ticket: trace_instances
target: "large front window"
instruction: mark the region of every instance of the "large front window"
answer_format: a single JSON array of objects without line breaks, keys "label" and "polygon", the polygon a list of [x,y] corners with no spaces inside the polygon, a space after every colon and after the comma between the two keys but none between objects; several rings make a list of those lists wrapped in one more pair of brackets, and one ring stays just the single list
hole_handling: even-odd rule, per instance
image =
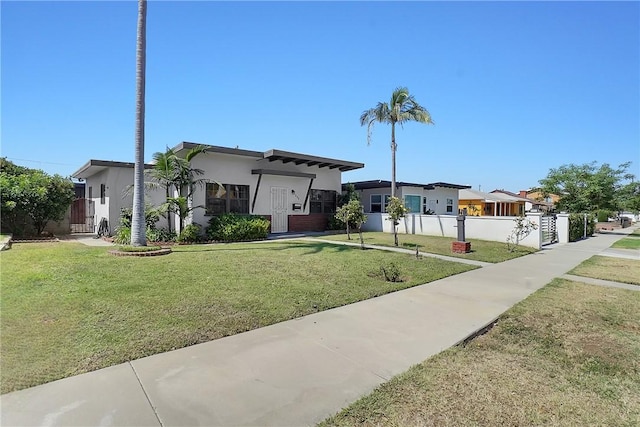
[{"label": "large front window", "polygon": [[206,183],[206,215],[218,215],[226,213],[249,214],[249,186],[245,185]]},{"label": "large front window", "polygon": [[405,199],[405,206],[409,211],[411,213],[420,213],[421,201],[421,196],[411,195],[406,195],[404,199]]},{"label": "large front window", "polygon": [[310,213],[335,213],[336,209],[336,204],[337,192],[330,190],[311,190],[310,199]]}]

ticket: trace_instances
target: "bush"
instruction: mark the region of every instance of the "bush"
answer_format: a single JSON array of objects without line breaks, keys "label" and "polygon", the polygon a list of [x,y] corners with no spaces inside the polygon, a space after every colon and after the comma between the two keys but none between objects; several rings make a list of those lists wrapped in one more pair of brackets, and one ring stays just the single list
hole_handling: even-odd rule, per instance
[{"label": "bush", "polygon": [[210,219],[206,232],[208,237],[213,240],[227,242],[255,240],[261,240],[266,238],[270,229],[270,222],[264,217],[249,215],[223,214],[225,215],[216,216]]},{"label": "bush", "polygon": [[400,270],[396,263],[392,262],[388,262],[390,263],[382,264],[380,268],[385,280],[389,282],[401,282],[402,280],[400,276],[401,275]]},{"label": "bush", "polygon": [[120,226],[116,231],[115,235],[113,237],[113,242],[117,244],[124,245],[129,245],[131,242],[131,228],[128,226]]},{"label": "bush", "polygon": [[186,226],[181,232],[177,239],[177,242],[182,243],[193,243],[198,241],[200,236],[200,232],[201,226],[198,224],[193,223]]},{"label": "bush", "polygon": [[328,219],[328,223],[327,228],[330,230],[345,230],[346,228],[346,224],[342,221],[339,219],[334,216],[336,215],[330,215]]},{"label": "bush", "polygon": [[150,228],[148,227],[146,231],[146,236],[148,241],[155,242],[171,242],[176,241],[176,233],[165,228]]},{"label": "bush", "polygon": [[[160,218],[159,210],[151,206],[147,205],[145,208],[145,222],[147,229],[155,229],[156,224]],[[120,215],[120,222],[121,226],[127,227],[131,227],[132,217],[133,213],[132,208],[122,207]]]},{"label": "bush", "polygon": [[598,210],[597,213],[597,221],[600,222],[608,222],[609,218],[614,216],[614,212],[607,210]]},{"label": "bush", "polygon": [[[573,242],[582,239],[584,234],[584,214],[578,214],[574,213],[569,215],[569,240]],[[587,214],[587,236],[592,236],[595,230],[595,217],[591,214]]]}]

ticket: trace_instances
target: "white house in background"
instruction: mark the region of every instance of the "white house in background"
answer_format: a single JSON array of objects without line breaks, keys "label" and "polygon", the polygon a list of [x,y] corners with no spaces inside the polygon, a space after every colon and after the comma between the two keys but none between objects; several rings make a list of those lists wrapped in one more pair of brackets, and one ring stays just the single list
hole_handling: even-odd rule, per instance
[{"label": "white house in background", "polygon": [[[102,219],[107,221],[110,232],[113,233],[119,225],[120,214],[123,207],[131,208],[133,196],[131,189],[134,173],[134,163],[91,159],[71,176],[85,182],[84,197],[84,208],[80,210],[84,213],[84,224],[71,224],[72,230],[75,226],[81,230],[96,233]],[[164,191],[157,190],[153,191],[145,190],[145,198],[148,202],[157,206],[165,201]],[[82,199],[74,201],[74,207],[79,207],[77,202],[82,202]],[[145,169],[151,169],[154,165],[146,164]],[[166,226],[166,220],[158,225]],[[79,222],[83,219],[75,219]]]},{"label": "white house in background", "polygon": [[[458,193],[460,189],[467,189],[471,186],[439,182],[424,184],[401,182],[396,182],[396,196],[404,201],[406,207],[414,214],[457,215],[458,211]],[[343,184],[343,192],[349,184],[353,185],[360,196],[365,212],[370,213],[384,213],[391,194],[391,182],[383,180],[371,180]]]},{"label": "white house in background", "polygon": [[[326,230],[328,215],[335,213],[337,193],[341,190],[342,172],[363,168],[365,164],[273,149],[264,152],[216,146],[204,145],[206,151],[191,159],[192,167],[203,171],[202,179],[206,180],[206,185],[196,188],[191,205],[202,206],[192,213],[191,221],[206,227],[210,218],[215,215],[230,213],[261,215],[270,219],[273,232]],[[119,224],[120,207],[132,207],[132,195],[122,197],[123,190],[133,183],[133,163],[91,160],[72,175],[76,178],[86,180],[86,197],[95,207],[94,222],[97,226],[102,217],[108,219],[112,232]],[[165,197],[162,189],[144,192],[148,199],[155,205],[162,203]],[[201,144],[182,142],[172,149],[181,156]]]}]

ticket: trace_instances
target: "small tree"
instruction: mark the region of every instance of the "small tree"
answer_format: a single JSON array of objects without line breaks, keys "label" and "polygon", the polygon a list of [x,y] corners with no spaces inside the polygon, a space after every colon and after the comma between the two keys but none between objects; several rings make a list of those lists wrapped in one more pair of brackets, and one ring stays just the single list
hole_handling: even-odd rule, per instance
[{"label": "small tree", "polygon": [[515,225],[513,229],[507,238],[507,249],[510,253],[516,251],[519,246],[520,241],[527,237],[533,231],[537,229],[538,225],[534,222],[527,218],[523,216],[519,216],[514,219]]},{"label": "small tree", "polygon": [[394,236],[394,242],[395,246],[398,246],[397,227],[399,219],[403,218],[409,211],[404,205],[401,199],[394,197],[390,197],[388,205],[386,207],[386,211],[389,215],[388,220],[392,221],[393,230]]},{"label": "small tree", "polygon": [[358,229],[360,237],[361,245],[364,248],[364,242],[363,240],[361,226],[367,219],[361,202],[357,199],[351,199],[348,203],[338,208],[335,215],[337,219],[345,223],[348,240],[351,240],[350,233],[350,226],[353,225]]}]

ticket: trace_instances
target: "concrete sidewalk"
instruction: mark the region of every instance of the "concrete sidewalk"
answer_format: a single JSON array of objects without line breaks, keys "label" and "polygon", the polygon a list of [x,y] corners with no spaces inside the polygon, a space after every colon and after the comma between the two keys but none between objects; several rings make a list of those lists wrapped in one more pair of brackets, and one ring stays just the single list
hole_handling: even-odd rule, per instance
[{"label": "concrete sidewalk", "polygon": [[623,235],[598,235],[590,239],[565,245],[554,245],[534,254],[446,278],[435,282],[218,340],[146,358],[8,394],[2,396],[2,425],[138,425],[161,426],[215,425],[274,425],[285,426],[312,425],[326,418],[395,375],[460,341],[494,320],[506,310],[555,278],[561,276],[587,258],[600,253]]}]

